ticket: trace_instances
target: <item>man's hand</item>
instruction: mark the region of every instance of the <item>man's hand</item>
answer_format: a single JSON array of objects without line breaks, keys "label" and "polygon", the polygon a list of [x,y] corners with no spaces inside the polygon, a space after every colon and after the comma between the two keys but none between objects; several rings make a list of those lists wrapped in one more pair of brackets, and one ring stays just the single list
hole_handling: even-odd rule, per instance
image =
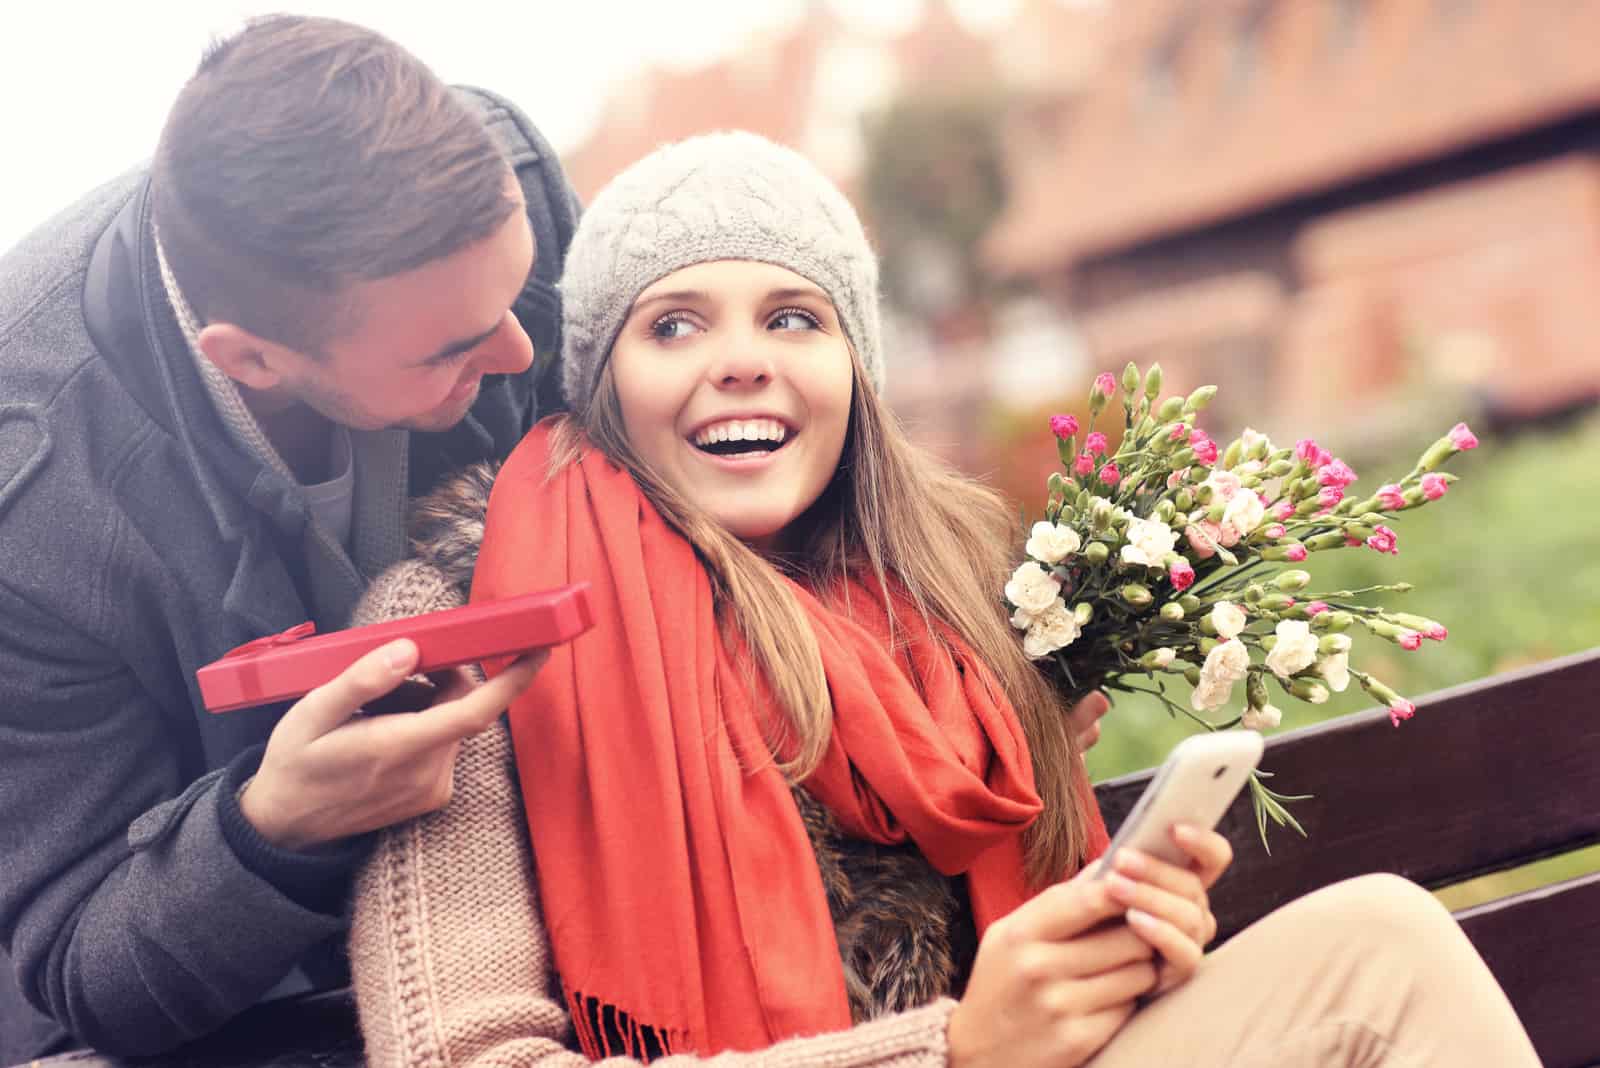
[{"label": "man's hand", "polygon": [[440,689],[431,706],[417,713],[369,717],[359,715],[363,705],[377,700],[404,681],[417,664],[416,643],[402,638],[365,655],[330,682],[314,690],[293,705],[272,732],[260,767],[239,798],[241,812],[265,839],[284,849],[302,849],[377,829],[443,807],[453,792],[453,765],[461,741],[488,728],[532,680],[548,656],[548,649],[530,653],[481,686],[461,668],[437,677]]}]

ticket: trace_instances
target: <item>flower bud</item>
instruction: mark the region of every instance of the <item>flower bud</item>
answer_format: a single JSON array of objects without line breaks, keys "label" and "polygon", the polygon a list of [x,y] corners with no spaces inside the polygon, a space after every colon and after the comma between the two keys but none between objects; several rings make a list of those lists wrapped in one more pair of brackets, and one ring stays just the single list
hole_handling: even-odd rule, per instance
[{"label": "flower bud", "polygon": [[1185,401],[1184,412],[1195,413],[1205,410],[1217,392],[1217,387],[1213,385],[1206,385],[1194,390]]},{"label": "flower bud", "polygon": [[1261,559],[1276,562],[1297,562],[1305,558],[1306,546],[1298,542],[1289,542],[1282,544],[1266,546],[1259,550]]},{"label": "flower bud", "polygon": [[1335,633],[1343,632],[1353,625],[1355,618],[1351,613],[1343,611],[1320,613],[1314,620],[1322,623],[1323,628]]},{"label": "flower bud", "polygon": [[1266,476],[1270,478],[1281,478],[1286,475],[1293,469],[1293,465],[1292,461],[1281,459],[1270,462],[1265,469]]},{"label": "flower bud", "polygon": [[1059,472],[1050,474],[1047,480],[1047,491],[1051,494],[1058,494],[1064,492],[1065,481]]},{"label": "flower bud", "polygon": [[1252,583],[1244,589],[1243,600],[1249,604],[1255,604],[1261,601],[1266,592],[1260,584]]},{"label": "flower bud", "polygon": [[1311,575],[1306,571],[1298,569],[1291,569],[1280,572],[1273,580],[1273,584],[1280,590],[1286,592],[1297,592],[1304,589],[1311,582]]},{"label": "flower bud", "polygon": [[1200,611],[1202,603],[1198,597],[1192,594],[1188,594],[1178,599],[1178,603],[1186,615],[1192,616]]},{"label": "flower bud", "polygon": [[1143,607],[1153,602],[1153,595],[1148,587],[1139,583],[1128,583],[1121,587],[1119,593],[1123,600],[1136,607]]},{"label": "flower bud", "polygon": [[1215,637],[1205,637],[1200,639],[1197,645],[1198,650],[1203,656],[1207,656],[1220,644]]},{"label": "flower bud", "polygon": [[1091,541],[1082,553],[1091,566],[1099,566],[1106,562],[1110,554],[1110,549],[1104,542]]},{"label": "flower bud", "polygon": [[1163,373],[1159,364],[1153,364],[1146,375],[1144,387],[1147,398],[1153,403],[1160,393],[1163,383]]},{"label": "flower bud", "polygon": [[1102,531],[1109,527],[1114,515],[1113,506],[1109,500],[1103,497],[1095,497],[1092,501],[1090,512],[1092,528],[1098,531]]},{"label": "flower bud", "polygon": [[1220,465],[1223,470],[1232,470],[1241,461],[1243,450],[1242,441],[1236,439],[1228,445],[1223,454]]},{"label": "flower bud", "polygon": [[1195,502],[1195,498],[1194,494],[1187,486],[1179,490],[1175,496],[1174,500],[1177,511],[1186,513],[1193,509]]},{"label": "flower bud", "polygon": [[1353,645],[1352,639],[1346,634],[1328,634],[1319,641],[1318,648],[1320,655],[1335,655],[1341,653],[1348,653]]},{"label": "flower bud", "polygon": [[1165,669],[1172,664],[1176,656],[1175,650],[1169,647],[1159,647],[1144,654],[1139,661],[1140,665],[1148,670],[1157,669]]},{"label": "flower bud", "polygon": [[1125,393],[1129,395],[1130,401],[1140,388],[1141,382],[1141,376],[1137,365],[1130,361],[1123,371],[1121,384]]},{"label": "flower bud", "polygon": [[1220,524],[1226,511],[1226,503],[1219,499],[1215,499],[1208,509],[1206,517],[1209,521]]},{"label": "flower bud", "polygon": [[1155,515],[1164,523],[1170,525],[1176,512],[1176,508],[1173,502],[1169,499],[1164,499],[1159,501],[1155,509]]},{"label": "flower bud", "polygon": [[1175,623],[1182,621],[1186,614],[1180,603],[1170,601],[1162,605],[1158,614],[1163,621]]},{"label": "flower bud", "polygon": [[1302,543],[1308,551],[1315,552],[1341,547],[1346,543],[1346,536],[1342,531],[1334,530],[1315,535],[1305,539]]},{"label": "flower bud", "polygon": [[1184,402],[1182,398],[1176,397],[1170,397],[1157,408],[1156,418],[1163,423],[1169,423],[1179,418],[1183,413]]},{"label": "flower bud", "polygon": [[1289,684],[1289,691],[1296,697],[1314,704],[1322,704],[1327,702],[1330,696],[1330,692],[1326,686],[1319,682],[1304,678],[1296,677]]},{"label": "flower bud", "polygon": [[1280,612],[1291,607],[1296,603],[1295,599],[1284,593],[1266,593],[1258,600],[1259,607],[1269,612]]},{"label": "flower bud", "polygon": [[1091,389],[1088,404],[1091,416],[1098,415],[1105,407],[1110,397],[1116,391],[1116,381],[1109,372],[1102,372],[1096,378]]},{"label": "flower bud", "polygon": [[1252,672],[1247,676],[1246,685],[1246,698],[1249,706],[1255,708],[1262,708],[1268,705],[1269,699],[1265,680],[1260,672]]},{"label": "flower bud", "polygon": [[1184,676],[1187,683],[1191,686],[1199,686],[1201,676],[1199,667],[1191,664],[1184,669]]},{"label": "flower bud", "polygon": [[1076,622],[1080,628],[1088,625],[1093,616],[1093,605],[1087,602],[1079,602],[1074,606],[1073,613]]}]

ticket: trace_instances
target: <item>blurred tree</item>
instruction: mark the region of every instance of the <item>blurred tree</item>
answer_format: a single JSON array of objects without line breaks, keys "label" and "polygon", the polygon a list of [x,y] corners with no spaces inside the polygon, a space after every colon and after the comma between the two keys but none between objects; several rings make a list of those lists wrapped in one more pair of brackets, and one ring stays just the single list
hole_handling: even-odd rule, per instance
[{"label": "blurred tree", "polygon": [[945,93],[902,97],[864,120],[864,160],[860,178],[862,205],[881,255],[885,294],[890,303],[926,323],[941,336],[982,325],[998,287],[977,262],[976,244],[998,216],[1006,195],[1000,160],[1000,133],[1006,101],[1002,92],[973,88]]}]

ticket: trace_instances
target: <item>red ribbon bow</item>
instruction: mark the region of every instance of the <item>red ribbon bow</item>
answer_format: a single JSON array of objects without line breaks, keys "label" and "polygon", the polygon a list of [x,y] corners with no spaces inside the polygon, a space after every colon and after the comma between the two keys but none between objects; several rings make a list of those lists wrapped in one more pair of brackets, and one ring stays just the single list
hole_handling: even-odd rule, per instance
[{"label": "red ribbon bow", "polygon": [[315,625],[313,621],[305,621],[276,634],[252,640],[237,647],[225,654],[223,659],[249,655],[277,647],[294,643],[315,633]]}]

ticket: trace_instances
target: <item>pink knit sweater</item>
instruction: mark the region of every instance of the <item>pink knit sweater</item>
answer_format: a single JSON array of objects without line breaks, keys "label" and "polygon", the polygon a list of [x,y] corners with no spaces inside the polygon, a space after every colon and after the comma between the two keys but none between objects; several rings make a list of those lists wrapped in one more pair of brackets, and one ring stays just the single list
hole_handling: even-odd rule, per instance
[{"label": "pink knit sweater", "polygon": [[[358,880],[350,952],[362,1028],[370,1065],[492,1068],[535,1065],[568,1068],[588,1063],[572,1046],[572,1030],[553,970],[533,876],[534,859],[524,824],[508,733],[503,723],[463,744],[456,761],[454,798],[443,810],[386,831]],[[652,1063],[668,1068],[700,1063],[728,1068],[817,1065],[833,1068],[941,1068],[946,1062],[945,1031],[954,1001],[943,999],[925,1007],[859,1025],[847,1031],[790,1040],[765,1050],[703,1058],[679,1055]],[[381,575],[358,608],[357,623],[399,618],[460,604],[460,598],[443,575],[427,564],[411,560]],[[636,1063],[613,1059],[605,1065]]]}]

